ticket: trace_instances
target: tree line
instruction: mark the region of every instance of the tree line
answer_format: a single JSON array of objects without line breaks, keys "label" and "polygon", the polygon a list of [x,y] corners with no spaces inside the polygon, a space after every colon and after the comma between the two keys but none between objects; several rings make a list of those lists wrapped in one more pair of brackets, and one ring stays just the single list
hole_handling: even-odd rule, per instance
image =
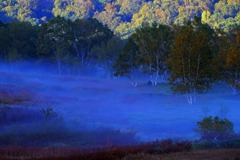
[{"label": "tree line", "polygon": [[226,33],[219,29],[215,30],[206,23],[202,22],[200,18],[195,17],[194,21],[187,21],[181,26],[171,26],[153,23],[152,25],[147,24],[136,30],[127,41],[121,53],[117,58],[114,67],[116,76],[125,76],[129,77],[133,84],[136,85],[136,76],[138,72],[150,74],[150,80],[153,85],[157,84],[159,76],[166,75],[166,79],[171,85],[174,92],[186,94],[187,96],[189,104],[194,102],[195,94],[206,92],[215,81],[223,81],[229,83],[232,89],[234,94],[239,93],[240,89],[240,30],[239,26]]},{"label": "tree line", "polygon": [[240,0],[160,0],[47,0],[43,1],[39,0],[0,0],[0,19],[4,21],[11,21],[11,19],[16,19],[20,21],[27,21],[33,24],[40,24],[48,20],[54,16],[59,16],[73,20],[80,19],[95,18],[104,24],[105,24],[116,34],[122,35],[120,37],[126,38],[134,32],[137,28],[141,27],[142,23],[151,23],[155,22],[168,25],[174,24],[178,25],[182,25],[185,20],[193,20],[195,16],[201,17],[203,21],[213,27],[224,29],[226,32],[240,23]]},{"label": "tree line", "polygon": [[5,24],[0,23],[0,58],[6,62],[10,62],[28,60],[33,60],[39,63],[46,63],[54,65],[60,75],[65,74],[72,74],[78,72],[83,68],[92,69],[92,68],[105,70],[106,76],[125,76],[129,78],[133,85],[137,86],[137,77],[141,74],[149,75],[149,80],[152,85],[157,85],[160,76],[165,77],[167,81],[171,84],[173,92],[179,92],[187,95],[189,103],[193,103],[195,94],[206,92],[215,81],[224,81],[229,83],[234,93],[239,93],[240,89],[240,26],[234,28],[229,32],[224,32],[219,29],[214,29],[202,21],[200,17],[190,21],[185,21],[183,25],[166,25],[154,23],[150,24],[143,24],[141,28],[137,29],[128,39],[121,39],[116,35],[105,25],[94,19],[87,19],[71,21],[58,16],[53,18],[39,26],[32,25],[28,22],[13,22]]},{"label": "tree line", "polygon": [[[58,16],[39,26],[32,25],[28,22],[12,22],[5,24],[0,22],[0,58],[6,62],[19,62],[25,60],[33,60],[39,63],[55,64],[57,66],[59,75],[66,74],[66,72],[72,73],[70,69],[87,67],[90,63],[101,62],[106,58],[111,59],[112,51],[107,51],[100,55],[99,52],[103,52],[103,48],[115,49],[119,46],[121,46],[121,40],[115,36],[112,31],[108,29],[109,28],[95,19],[70,21]],[[109,63],[104,66],[109,68]],[[116,45],[116,47],[110,45]]]}]

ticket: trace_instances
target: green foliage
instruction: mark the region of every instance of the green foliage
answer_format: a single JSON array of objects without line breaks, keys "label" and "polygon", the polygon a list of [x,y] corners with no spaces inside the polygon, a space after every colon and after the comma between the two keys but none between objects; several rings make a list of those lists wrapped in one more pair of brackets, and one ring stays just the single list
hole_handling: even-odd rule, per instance
[{"label": "green foliage", "polygon": [[54,7],[52,11],[53,15],[55,16],[59,16],[73,20],[80,19],[84,19],[89,18],[92,13],[94,9],[94,3],[90,0],[85,1],[73,0],[70,1],[66,0],[55,0],[54,3]]},{"label": "green foliage", "polygon": [[237,28],[233,28],[228,34],[226,33],[221,33],[221,37],[219,37],[219,45],[218,54],[215,60],[215,62],[214,66],[216,66],[216,69],[218,73],[218,78],[223,80],[230,84],[231,88],[232,86],[233,94],[239,93],[240,89],[240,62],[240,30],[238,26]]},{"label": "green foliage", "polygon": [[14,18],[12,19],[17,19],[20,21],[27,21],[33,24],[35,24],[39,23],[39,21],[36,16],[35,18],[33,13],[37,6],[38,2],[37,0],[3,0],[1,1],[0,2],[0,10],[4,11],[5,12],[7,16]]},{"label": "green foliage", "polygon": [[11,62],[14,61],[18,61],[24,59],[31,59],[36,57],[36,45],[37,33],[37,29],[34,25],[33,27],[29,22],[14,22],[4,25],[0,26],[0,56],[3,60]]},{"label": "green foliage", "polygon": [[139,49],[141,64],[144,68],[144,71],[152,76],[155,74],[155,80],[151,79],[151,81],[155,84],[157,84],[158,76],[163,74],[166,70],[166,65],[165,63],[169,53],[171,44],[173,38],[173,34],[171,29],[169,26],[163,25],[158,25],[154,22],[151,26],[147,24],[142,26],[144,27],[141,28],[136,30],[136,31],[132,36],[133,39]]},{"label": "green foliage", "polygon": [[[240,38],[239,26],[232,28],[230,32],[226,33],[221,30],[214,30],[207,23],[202,23],[200,18],[196,18],[192,21],[187,21],[181,26],[171,25],[173,26],[161,25],[156,23],[149,24],[145,24],[134,32],[125,43],[119,37],[115,36],[111,30],[96,19],[88,19],[71,21],[58,16],[50,20],[39,26],[34,26],[27,22],[13,22],[6,24],[0,23],[0,59],[9,62],[17,62],[25,60],[33,59],[49,63],[55,65],[60,75],[65,74],[76,73],[80,67],[84,67],[93,62],[103,67],[108,75],[112,75],[114,70],[116,76],[127,76],[136,86],[136,75],[140,73],[149,74],[151,79],[152,84],[157,84],[158,76],[164,75],[168,70],[169,81],[172,85],[173,91],[185,94],[188,96],[189,103],[193,103],[194,94],[206,92],[215,80],[223,80],[229,83],[236,94],[240,88],[239,46]],[[126,28],[131,23],[126,23]]]},{"label": "green foliage", "polygon": [[198,128],[196,129],[197,133],[198,133],[201,135],[201,139],[204,140],[219,140],[228,139],[232,138],[234,134],[233,127],[233,123],[227,119],[221,119],[218,117],[214,117],[214,118],[210,116],[203,119],[202,121],[196,123]]},{"label": "green foliage", "polygon": [[205,23],[209,23],[209,19],[211,15],[212,14],[208,11],[203,11],[202,16],[202,21]]},{"label": "green foliage", "polygon": [[115,76],[126,76],[131,80],[132,84],[132,85],[136,86],[137,84],[135,78],[136,78],[135,75],[141,63],[140,62],[139,50],[138,46],[134,42],[132,38],[129,38],[122,50],[121,54],[117,57],[113,66]]},{"label": "green foliage", "polygon": [[101,22],[106,25],[113,31],[115,30],[117,26],[121,23],[121,19],[118,15],[117,17],[117,9],[116,5],[115,5],[111,3],[107,3],[103,11],[100,12],[98,11],[94,13],[94,18],[98,19]]},{"label": "green foliage", "polygon": [[[38,24],[44,22],[53,16],[58,16],[73,20],[80,19],[95,18],[107,26],[113,31],[120,34],[122,38],[128,37],[135,29],[140,27],[144,23],[150,23],[156,22],[160,24],[164,24],[171,25],[169,24],[183,25],[186,20],[193,20],[195,16],[202,17],[203,22],[207,23],[212,27],[223,29],[225,31],[229,31],[231,27],[235,27],[240,25],[240,14],[239,12],[240,4],[238,0],[203,0],[177,0],[173,1],[169,0],[105,0],[98,1],[94,0],[47,0],[43,1],[37,0],[2,0],[0,3],[0,10],[1,14],[0,18],[4,21],[8,21],[11,19],[16,19],[20,21],[27,21],[33,24]],[[127,24],[128,28],[122,24]],[[131,32],[126,32],[127,28]]]},{"label": "green foliage", "polygon": [[[87,64],[86,62],[94,61],[98,59],[98,63],[105,63],[99,61],[103,61],[103,54],[97,58],[92,55],[90,55],[90,51],[95,47],[96,48],[101,46],[108,47],[110,51],[106,51],[109,60],[113,61],[113,55],[119,53],[111,53],[113,52],[110,50],[115,48],[115,52],[118,47],[120,47],[118,52],[120,52],[122,44],[122,40],[119,39],[114,41],[109,41],[113,36],[113,32],[97,20],[93,19],[70,21],[58,16],[50,20],[39,26],[34,26],[27,22],[12,22],[5,24],[0,22],[0,59],[9,62],[18,62],[24,60],[39,60],[39,62],[50,63],[57,66],[59,74],[70,73],[70,69],[71,70],[80,64],[83,65]],[[114,45],[120,44],[116,47]],[[68,66],[75,65],[72,67]],[[111,68],[110,66],[107,68]]]},{"label": "green foliage", "polygon": [[238,28],[234,34],[230,36],[234,39],[230,45],[229,44],[228,51],[226,59],[226,63],[225,67],[228,72],[229,77],[230,77],[229,79],[231,86],[235,88],[238,91],[240,91],[240,75],[239,77],[240,71],[240,28]]},{"label": "green foliage", "polygon": [[72,29],[71,28],[70,21],[65,20],[65,19],[60,17],[56,17],[45,23],[41,26],[39,30],[39,34],[37,46],[37,50],[39,55],[44,58],[57,63],[59,75],[60,74],[61,76],[62,72],[62,64],[67,62],[66,61],[70,55],[68,54],[73,42],[72,41],[73,37],[72,39],[73,34],[71,34]]},{"label": "green foliage", "polygon": [[168,60],[169,72],[170,72],[169,83],[174,84],[171,89],[175,92],[179,92],[188,95],[188,102],[192,104],[195,93],[200,93],[206,91],[210,86],[214,79],[212,74],[211,67],[213,57],[215,53],[213,49],[215,44],[210,42],[214,41],[215,34],[213,30],[206,24],[202,24],[200,19],[196,18],[193,22],[187,22],[184,26],[177,28],[173,44]]},{"label": "green foliage", "polygon": [[116,4],[119,4],[120,6],[120,8],[119,13],[123,15],[132,15],[140,10],[144,2],[144,0],[117,0]]},{"label": "green foliage", "polygon": [[75,51],[77,58],[78,58],[82,61],[81,62],[82,67],[85,63],[85,60],[90,58],[91,57],[90,54],[91,49],[95,46],[98,46],[105,43],[110,39],[112,38],[113,34],[111,30],[110,30],[96,19],[90,19],[86,20],[77,20],[74,22],[73,23],[73,47]]},{"label": "green foliage", "polygon": [[[159,25],[156,23],[151,24],[153,25],[145,24],[141,28],[136,30],[129,39],[126,44],[122,52],[117,59],[115,66],[116,75],[124,76],[123,75],[128,77],[133,81],[134,70],[137,70],[150,75],[152,84],[156,85],[158,80],[159,76],[164,74],[166,70],[166,65],[165,63],[169,53],[171,44],[173,37],[173,33],[170,27],[165,25]],[[141,70],[140,68],[141,65]]]}]

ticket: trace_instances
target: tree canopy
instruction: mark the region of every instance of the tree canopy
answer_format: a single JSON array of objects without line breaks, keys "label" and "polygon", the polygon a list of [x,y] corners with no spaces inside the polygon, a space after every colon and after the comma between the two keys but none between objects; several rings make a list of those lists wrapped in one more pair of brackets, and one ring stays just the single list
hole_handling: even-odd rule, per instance
[{"label": "tree canopy", "polygon": [[184,21],[189,20],[193,20],[195,16],[202,18],[203,22],[208,24],[213,27],[220,28],[228,32],[230,29],[240,25],[240,4],[239,0],[177,0],[173,1],[169,0],[99,0],[47,0],[43,1],[37,0],[2,0],[0,3],[0,12],[1,14],[0,19],[6,23],[12,19],[17,19],[20,21],[27,21],[33,24],[40,24],[47,20],[53,16],[58,16],[73,20],[80,19],[95,18],[104,24],[105,24],[116,34],[121,35],[122,38],[126,38],[144,23],[149,23],[158,22],[156,23],[171,25],[169,24],[183,25]]}]

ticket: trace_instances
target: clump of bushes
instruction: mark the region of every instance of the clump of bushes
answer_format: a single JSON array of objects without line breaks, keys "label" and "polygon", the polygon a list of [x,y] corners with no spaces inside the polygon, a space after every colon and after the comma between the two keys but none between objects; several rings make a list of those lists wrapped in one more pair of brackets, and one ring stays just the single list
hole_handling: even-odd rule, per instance
[{"label": "clump of bushes", "polygon": [[201,138],[201,140],[223,140],[232,138],[234,135],[233,127],[233,123],[227,119],[221,119],[218,117],[212,117],[210,116],[205,118],[201,121],[196,123],[198,127],[196,131],[200,134]]},{"label": "clump of bushes", "polygon": [[199,140],[194,143],[193,144],[194,148],[240,148],[240,139],[239,135],[236,134],[233,129],[233,123],[227,119],[220,119],[218,116],[214,117],[208,116],[210,117],[206,117],[201,121],[197,122],[197,127],[196,132],[200,134],[200,140]]}]

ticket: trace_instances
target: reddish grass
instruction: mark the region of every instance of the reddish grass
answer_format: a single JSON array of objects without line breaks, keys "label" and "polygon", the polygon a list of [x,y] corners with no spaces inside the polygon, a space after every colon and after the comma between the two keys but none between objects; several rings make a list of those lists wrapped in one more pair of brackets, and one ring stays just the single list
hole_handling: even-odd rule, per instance
[{"label": "reddish grass", "polygon": [[212,149],[210,150],[198,150],[187,152],[182,152],[167,154],[156,155],[148,154],[143,154],[129,155],[123,158],[122,160],[240,160],[240,149]]},{"label": "reddish grass", "polygon": [[0,160],[28,160],[26,159],[35,160],[184,160],[188,159],[201,160],[220,160],[218,159],[227,160],[240,160],[240,149],[223,149],[199,150],[191,151],[191,143],[186,141],[179,141],[165,140],[156,142],[138,145],[132,146],[127,146],[113,147],[97,149],[78,148],[70,147],[57,147],[35,148],[27,148],[15,146],[0,147]]},{"label": "reddish grass", "polygon": [[71,159],[78,160],[114,160],[123,158],[128,155],[136,155],[141,153],[150,154],[156,153],[161,154],[174,152],[178,152],[187,151],[191,149],[191,143],[187,142],[174,142],[170,140],[161,141],[152,143],[130,146],[125,146],[113,147],[97,149],[93,149],[66,147],[58,147],[36,148],[28,148],[9,146],[11,147],[0,147],[0,160],[15,160],[19,159],[44,160],[73,160]]},{"label": "reddish grass", "polygon": [[1,85],[0,88],[0,104],[10,105],[13,104],[18,104],[29,101],[30,99],[31,101],[31,93],[25,89],[14,85]]}]

